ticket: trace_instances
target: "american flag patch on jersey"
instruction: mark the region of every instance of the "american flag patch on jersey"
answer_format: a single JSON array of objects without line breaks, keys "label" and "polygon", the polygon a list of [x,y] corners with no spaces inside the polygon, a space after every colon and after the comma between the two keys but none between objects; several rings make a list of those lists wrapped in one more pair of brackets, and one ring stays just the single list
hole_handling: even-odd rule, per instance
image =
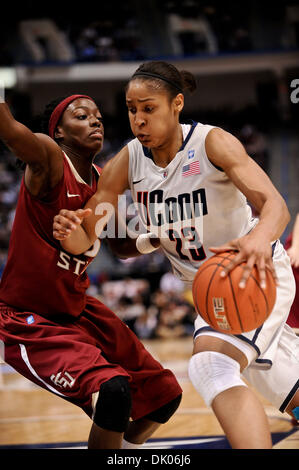
[{"label": "american flag patch on jersey", "polygon": [[200,174],[200,170],[199,161],[194,161],[196,162],[193,162],[183,166],[182,171],[182,176],[185,177],[186,177],[191,175]]}]

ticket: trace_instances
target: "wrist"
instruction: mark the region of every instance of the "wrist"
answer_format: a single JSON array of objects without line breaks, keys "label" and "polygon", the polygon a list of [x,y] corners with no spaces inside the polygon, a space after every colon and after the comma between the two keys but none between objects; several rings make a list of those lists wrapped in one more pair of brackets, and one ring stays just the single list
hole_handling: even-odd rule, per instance
[{"label": "wrist", "polygon": [[[153,233],[149,232],[149,233],[139,235],[136,240],[136,247],[138,251],[142,254],[148,254],[158,249],[159,247],[159,243],[157,247],[157,240],[158,240]],[[155,239],[155,244],[151,242],[154,241]],[[152,241],[151,240],[152,237]]]}]

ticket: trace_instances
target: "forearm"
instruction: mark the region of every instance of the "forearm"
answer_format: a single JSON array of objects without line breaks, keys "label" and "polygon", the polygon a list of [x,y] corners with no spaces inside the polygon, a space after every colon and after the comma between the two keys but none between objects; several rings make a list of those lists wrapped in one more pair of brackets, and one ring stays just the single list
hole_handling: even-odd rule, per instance
[{"label": "forearm", "polygon": [[9,108],[6,103],[0,103],[0,137],[7,147],[18,157],[27,163],[37,160],[37,156],[41,159],[45,152],[36,135],[23,124],[15,120],[11,113]]},{"label": "forearm", "polygon": [[146,234],[140,235],[136,238],[137,237],[131,237],[127,232],[127,236],[122,238],[113,238],[107,239],[109,245],[115,255],[120,258],[125,259],[139,256],[143,254],[147,254],[154,251],[160,247],[160,239],[153,234],[149,232]]},{"label": "forearm", "polygon": [[142,254],[137,250],[136,243],[136,239],[133,239],[128,237],[126,238],[108,238],[106,239],[110,248],[115,256],[122,259],[126,259],[128,258],[140,256]]},{"label": "forearm", "polygon": [[83,253],[89,249],[93,245],[93,241],[91,241],[88,235],[85,231],[82,226],[78,226],[77,229],[72,232],[69,237],[64,240],[60,241],[61,245],[65,251],[77,255]]},{"label": "forearm", "polygon": [[287,207],[285,202],[282,197],[278,196],[277,198],[273,198],[266,200],[260,212],[259,222],[256,226],[251,233],[259,233],[263,235],[263,237],[271,242],[279,238],[283,233],[286,227],[290,220],[290,215]]}]

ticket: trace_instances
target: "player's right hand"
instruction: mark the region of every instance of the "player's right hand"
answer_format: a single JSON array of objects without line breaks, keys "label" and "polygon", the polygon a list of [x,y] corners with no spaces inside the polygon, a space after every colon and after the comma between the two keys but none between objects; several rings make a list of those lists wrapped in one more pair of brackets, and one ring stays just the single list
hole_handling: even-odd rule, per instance
[{"label": "player's right hand", "polygon": [[61,209],[59,213],[54,217],[53,226],[53,237],[58,240],[64,240],[68,238],[73,231],[77,230],[78,226],[80,226],[85,218],[89,216],[93,211],[90,209],[80,209],[73,211],[65,209]]},{"label": "player's right hand", "polygon": [[287,251],[288,255],[289,255],[292,266],[293,266],[296,268],[298,268],[299,266],[299,251],[298,247],[297,249],[293,246],[291,246]]}]

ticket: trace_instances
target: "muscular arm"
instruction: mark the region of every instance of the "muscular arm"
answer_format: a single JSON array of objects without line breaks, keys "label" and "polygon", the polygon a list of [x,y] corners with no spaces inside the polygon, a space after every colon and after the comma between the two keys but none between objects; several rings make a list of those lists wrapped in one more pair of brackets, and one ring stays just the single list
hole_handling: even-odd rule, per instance
[{"label": "muscular arm", "polygon": [[243,273],[239,286],[244,288],[253,267],[256,264],[260,278],[260,284],[263,289],[266,285],[266,266],[270,269],[277,283],[277,278],[272,258],[271,242],[280,237],[289,221],[290,217],[285,201],[264,172],[248,155],[240,142],[230,134],[220,129],[213,129],[208,135],[206,141],[206,149],[208,157],[214,164],[221,167],[235,185],[258,211],[260,215],[258,223],[250,233],[240,238],[228,241],[226,245],[219,247],[209,247],[215,253],[229,249],[233,249],[238,252],[231,262],[223,270],[224,276],[236,266],[244,261]]},{"label": "muscular arm", "polygon": [[[117,216],[118,196],[122,194],[129,187],[128,178],[128,166],[129,156],[127,147],[124,147],[118,154],[107,163],[102,172],[100,177],[97,191],[89,200],[81,213],[72,216],[71,220],[78,225],[76,230],[72,231],[67,239],[61,239],[61,244],[65,250],[74,254],[78,254],[83,252],[90,248],[90,247],[101,234],[106,225],[112,223],[114,228],[115,220],[111,222],[111,218]],[[68,211],[62,211],[54,220],[63,222],[63,217],[68,215]],[[79,217],[82,213],[82,218]]]},{"label": "muscular arm", "polygon": [[266,239],[270,242],[280,237],[284,230],[290,219],[289,213],[285,201],[276,189],[267,175],[247,154],[242,144],[232,135],[220,129],[214,129],[208,135],[206,142],[206,149],[208,156],[212,163],[221,167],[239,190],[245,195],[248,200],[260,213],[259,222],[253,231],[257,232],[261,232]]},{"label": "muscular arm", "polygon": [[38,196],[45,192],[56,184],[62,176],[63,170],[63,165],[62,152],[58,145],[49,137],[43,134],[35,134],[29,129],[21,123],[15,120],[10,111],[6,103],[0,103],[0,138],[15,155],[27,164],[25,175],[25,181],[28,188],[33,195]]}]

